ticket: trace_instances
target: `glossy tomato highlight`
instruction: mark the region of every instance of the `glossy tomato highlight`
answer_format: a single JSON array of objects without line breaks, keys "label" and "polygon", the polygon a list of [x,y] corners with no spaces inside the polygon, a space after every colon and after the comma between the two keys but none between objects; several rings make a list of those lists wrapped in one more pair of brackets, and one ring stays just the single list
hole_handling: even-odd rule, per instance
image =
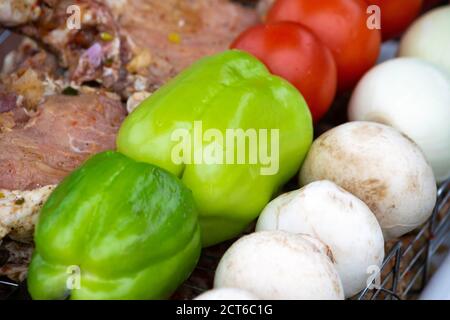
[{"label": "glossy tomato highlight", "polygon": [[337,84],[337,72],[335,63],[330,50],[321,43],[319,39],[306,28],[296,23],[288,22],[281,22],[272,24],[258,25],[244,31],[234,42],[230,47],[249,52],[263,62],[273,74],[283,77],[294,85],[302,94],[307,102],[315,122],[319,120],[328,110],[335,96]]},{"label": "glossy tomato highlight", "polygon": [[368,4],[362,0],[278,0],[270,10],[267,17],[267,22],[291,21],[303,24],[313,31],[332,52],[336,61],[338,72],[338,87],[340,91],[351,89],[363,75],[367,71],[376,63],[380,51],[381,41],[380,31],[376,29],[369,29],[367,22],[370,15],[367,12]]}]

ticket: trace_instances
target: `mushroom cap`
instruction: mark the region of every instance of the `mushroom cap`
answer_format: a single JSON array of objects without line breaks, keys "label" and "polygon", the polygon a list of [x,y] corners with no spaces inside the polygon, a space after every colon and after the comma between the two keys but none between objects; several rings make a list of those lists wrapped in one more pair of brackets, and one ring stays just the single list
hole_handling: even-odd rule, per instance
[{"label": "mushroom cap", "polygon": [[343,124],[328,131],[315,140],[300,172],[300,184],[305,185],[314,181],[323,180],[330,180],[365,202],[377,218],[383,231],[385,240],[399,237],[424,223],[430,216],[436,202],[437,187],[432,170],[418,146],[406,136],[395,129],[378,123],[360,121]]},{"label": "mushroom cap", "polygon": [[334,258],[336,267],[341,279],[346,297],[351,297],[367,286],[368,268],[374,266],[381,268],[384,257],[384,240],[381,228],[375,216],[370,210],[365,203],[353,195],[329,181],[317,181],[297,190],[281,195],[269,203],[263,211],[256,226],[256,231],[269,230],[281,230],[293,233],[307,234],[320,240],[329,247]]},{"label": "mushroom cap", "polygon": [[294,234],[281,231],[262,231],[245,236],[235,242],[228,250],[222,258],[217,268],[214,283],[215,288],[232,287],[244,289],[263,299],[273,300],[284,299],[301,299],[335,300],[344,298],[342,284],[336,269],[329,255],[329,249],[318,240],[306,235]]},{"label": "mushroom cap", "polygon": [[213,289],[205,292],[195,298],[194,300],[260,300],[256,296],[249,292],[245,290],[236,288],[220,288],[216,289]]}]

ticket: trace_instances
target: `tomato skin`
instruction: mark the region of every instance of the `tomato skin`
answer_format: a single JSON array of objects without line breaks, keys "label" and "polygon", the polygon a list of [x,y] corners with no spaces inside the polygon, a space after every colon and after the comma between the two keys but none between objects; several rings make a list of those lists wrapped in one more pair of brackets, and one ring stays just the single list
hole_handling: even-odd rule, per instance
[{"label": "tomato skin", "polygon": [[328,110],[335,96],[337,84],[337,69],[332,55],[329,49],[321,43],[319,39],[306,28],[299,24],[290,22],[282,22],[271,24],[263,24],[252,27],[243,32],[230,47],[249,52],[265,64],[272,73],[289,81],[301,92],[309,107],[315,123],[321,119]]},{"label": "tomato skin", "polygon": [[369,5],[376,5],[380,7],[381,11],[381,29],[383,40],[388,40],[401,35],[420,13],[423,4],[423,0],[366,0]]},{"label": "tomato skin", "polygon": [[362,75],[376,63],[380,51],[381,41],[381,34],[379,30],[367,28],[367,20],[370,16],[366,13],[368,5],[362,0],[278,0],[270,10],[267,17],[267,22],[286,21],[291,21],[300,23],[312,30],[333,53],[338,69],[338,88],[340,92],[353,88]]}]

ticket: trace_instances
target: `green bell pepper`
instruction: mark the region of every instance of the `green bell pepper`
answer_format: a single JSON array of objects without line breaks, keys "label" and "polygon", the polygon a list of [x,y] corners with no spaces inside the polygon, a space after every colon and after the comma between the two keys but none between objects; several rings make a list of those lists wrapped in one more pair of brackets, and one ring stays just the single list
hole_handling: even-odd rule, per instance
[{"label": "green bell pepper", "polygon": [[62,182],[51,195],[41,211],[35,233],[36,247],[28,273],[28,289],[33,299],[161,299],[169,297],[174,291],[190,274],[195,267],[201,251],[200,231],[197,212],[191,192],[173,175],[150,164],[136,162],[116,152],[106,152],[94,156]]},{"label": "green bell pepper", "polygon": [[239,235],[257,216],[274,195],[298,170],[312,142],[313,128],[310,112],[301,94],[288,82],[269,73],[265,66],[251,55],[237,50],[231,50],[201,59],[145,100],[125,120],[118,134],[117,147],[119,151],[136,160],[157,165],[180,177],[184,184],[192,191],[199,210],[203,246],[209,246]]}]

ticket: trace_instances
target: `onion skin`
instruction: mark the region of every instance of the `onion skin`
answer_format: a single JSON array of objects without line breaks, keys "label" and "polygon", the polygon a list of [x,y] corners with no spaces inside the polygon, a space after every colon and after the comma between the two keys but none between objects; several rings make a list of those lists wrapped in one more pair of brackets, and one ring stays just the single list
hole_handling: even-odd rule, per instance
[{"label": "onion skin", "polygon": [[399,57],[415,57],[423,59],[433,63],[446,70],[450,73],[450,5],[442,7],[438,7],[416,20],[406,32],[401,40],[399,52]]},{"label": "onion skin", "polygon": [[417,143],[422,150],[433,169],[437,181],[440,182],[450,178],[450,74],[427,62],[413,58],[398,58],[386,62],[374,68],[366,74],[357,86],[350,101],[349,112],[349,120],[354,121],[373,121],[383,123],[392,126],[405,134]]}]

